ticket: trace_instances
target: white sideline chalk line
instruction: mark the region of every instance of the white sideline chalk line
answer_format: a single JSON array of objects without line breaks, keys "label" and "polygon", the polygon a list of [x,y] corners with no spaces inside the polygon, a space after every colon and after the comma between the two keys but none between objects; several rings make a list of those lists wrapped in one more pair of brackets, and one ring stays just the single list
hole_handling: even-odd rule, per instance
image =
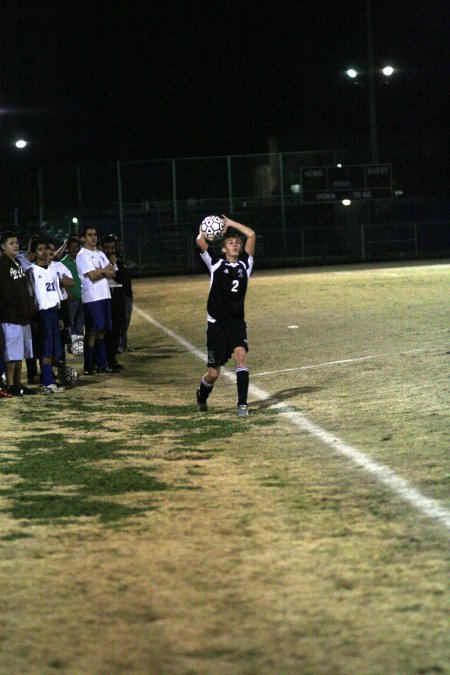
[{"label": "white sideline chalk line", "polygon": [[[315,437],[338,453],[344,456],[363,469],[423,514],[432,519],[439,521],[450,530],[450,511],[443,506],[437,501],[423,495],[407,481],[403,479],[392,470],[376,461],[309,420],[293,408],[277,401],[271,407],[279,411],[279,414],[301,430]],[[182,345],[190,353],[205,362],[205,354],[179,335],[159,322],[135,305],[134,310],[147,321]],[[270,394],[250,383],[249,391],[252,395],[260,400],[271,398]],[[224,367],[221,372],[228,379],[234,381],[235,373]]]},{"label": "white sideline chalk line", "polygon": [[319,368],[332,365],[345,364],[349,364],[357,362],[386,357],[387,356],[397,356],[420,352],[427,351],[424,347],[420,349],[416,349],[393,353],[389,353],[377,355],[373,355],[362,357],[358,357],[346,359],[330,361],[312,365],[294,367],[272,371],[266,371],[258,373],[252,373],[252,378],[256,377],[300,370],[305,370]]}]

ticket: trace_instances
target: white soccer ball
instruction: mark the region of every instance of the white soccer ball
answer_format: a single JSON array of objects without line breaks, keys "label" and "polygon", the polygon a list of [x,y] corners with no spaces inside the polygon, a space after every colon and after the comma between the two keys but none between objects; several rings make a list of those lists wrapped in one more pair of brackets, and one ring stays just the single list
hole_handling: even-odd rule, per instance
[{"label": "white soccer ball", "polygon": [[78,377],[78,373],[73,367],[68,365],[63,365],[59,370],[59,378],[62,383],[68,385],[74,385]]},{"label": "white soccer ball", "polygon": [[70,347],[70,352],[73,354],[77,356],[82,356],[84,353],[84,342],[83,338],[78,337],[78,339],[74,340],[73,341]]},{"label": "white soccer ball", "polygon": [[201,223],[201,231],[205,234],[207,239],[212,240],[221,236],[223,231],[224,225],[224,221],[221,217],[214,215],[206,216]]}]

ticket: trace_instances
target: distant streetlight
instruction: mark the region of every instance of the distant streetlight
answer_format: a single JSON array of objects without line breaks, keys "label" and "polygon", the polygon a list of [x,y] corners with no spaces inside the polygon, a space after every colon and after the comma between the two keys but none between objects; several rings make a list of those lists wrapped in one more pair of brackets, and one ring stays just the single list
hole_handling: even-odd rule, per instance
[{"label": "distant streetlight", "polygon": [[26,140],[22,139],[20,139],[15,142],[15,144],[16,148],[20,149],[24,149],[28,144]]},{"label": "distant streetlight", "polygon": [[347,70],[346,73],[348,76],[348,77],[352,78],[352,79],[357,77],[358,74],[357,71],[351,68]]},{"label": "distant streetlight", "polygon": [[349,206],[351,204],[351,200],[349,199],[344,199],[343,198],[342,203],[345,206]]},{"label": "distant streetlight", "polygon": [[382,72],[386,77],[390,77],[394,72],[394,68],[391,66],[387,66],[382,69]]}]

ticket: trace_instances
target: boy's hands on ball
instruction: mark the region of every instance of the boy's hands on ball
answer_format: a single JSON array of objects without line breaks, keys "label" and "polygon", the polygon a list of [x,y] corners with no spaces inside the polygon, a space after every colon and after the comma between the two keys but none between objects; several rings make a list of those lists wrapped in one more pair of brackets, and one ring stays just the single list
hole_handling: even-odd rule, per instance
[{"label": "boy's hands on ball", "polygon": [[221,217],[224,223],[224,226],[222,232],[222,236],[226,231],[228,228],[228,227],[232,225],[233,221],[223,214],[221,214]]},{"label": "boy's hands on ball", "polygon": [[199,229],[199,233],[197,237],[198,240],[200,238],[205,240],[208,239],[206,235],[202,230],[202,226],[200,223]]}]

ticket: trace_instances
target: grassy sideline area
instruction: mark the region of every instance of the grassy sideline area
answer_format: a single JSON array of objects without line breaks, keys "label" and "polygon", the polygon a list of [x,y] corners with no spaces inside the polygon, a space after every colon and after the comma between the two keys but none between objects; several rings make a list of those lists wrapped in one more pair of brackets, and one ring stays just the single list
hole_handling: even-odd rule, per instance
[{"label": "grassy sideline area", "polygon": [[[235,384],[223,377],[214,390],[208,414],[196,412],[193,395],[205,365],[184,346],[135,311],[129,340],[137,351],[123,356],[124,374],[84,379],[58,398],[37,396],[1,402],[2,430],[0,445],[0,673],[325,673],[446,673],[450,667],[448,644],[448,531],[347,459],[279,415],[273,405],[276,399],[389,469],[444,507],[448,499],[448,264],[428,264],[255,272],[247,296],[251,381],[268,396],[250,398],[250,418],[239,421],[235,414]],[[208,277],[200,276],[137,280],[134,285],[136,307],[202,351]]]}]

